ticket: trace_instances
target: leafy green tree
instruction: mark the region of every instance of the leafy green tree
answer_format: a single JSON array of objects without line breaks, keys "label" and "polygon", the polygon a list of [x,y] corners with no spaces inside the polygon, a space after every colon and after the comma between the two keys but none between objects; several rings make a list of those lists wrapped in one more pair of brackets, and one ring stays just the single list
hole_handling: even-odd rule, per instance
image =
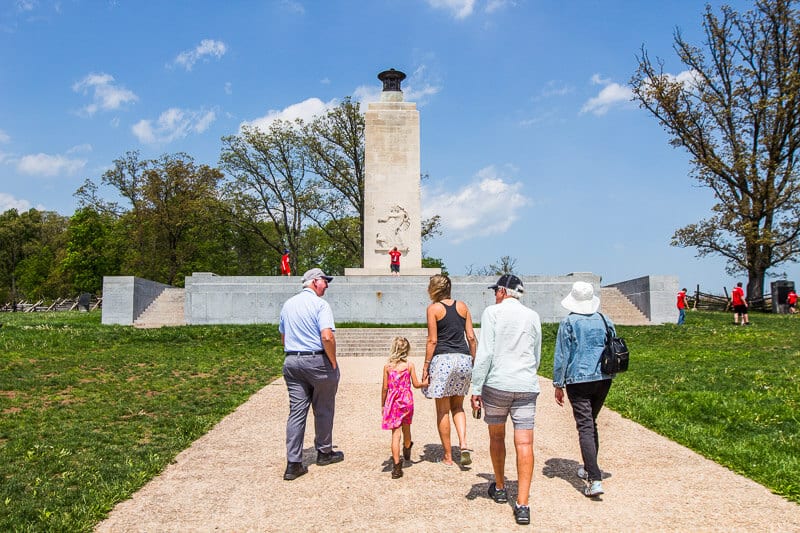
[{"label": "leafy green tree", "polygon": [[127,239],[120,269],[124,272],[173,285],[182,285],[185,276],[195,270],[205,270],[208,265],[226,264],[218,256],[229,257],[230,253],[219,226],[223,209],[218,197],[218,186],[223,176],[220,170],[203,165],[196,165],[191,156],[183,153],[162,156],[154,160],[140,160],[138,152],[129,152],[115,161],[112,169],[102,175],[101,184],[114,188],[119,195],[129,202],[129,206],[106,202],[99,197],[96,184],[88,180],[76,193],[82,207],[91,207],[97,211],[118,216],[118,228]]},{"label": "leafy green tree", "polygon": [[[291,251],[292,270],[297,271],[296,259],[299,241],[305,224],[308,220],[306,213],[310,210],[310,201],[314,196],[314,182],[307,174],[308,162],[297,125],[286,121],[274,121],[267,132],[256,128],[244,127],[239,135],[224,137],[220,164],[234,179],[225,188],[225,199],[229,208],[229,220],[238,224],[241,229],[255,234],[274,252],[282,255],[284,248]],[[268,228],[275,231],[264,231]],[[264,221],[269,223],[266,227]]]},{"label": "leafy green tree", "polygon": [[489,265],[478,267],[477,268],[471,265],[467,268],[467,275],[491,276],[507,274],[514,274],[517,267],[517,259],[510,256],[502,256],[497,263],[493,263]]},{"label": "leafy green tree", "polygon": [[726,258],[730,275],[745,272],[748,276],[747,294],[751,298],[762,297],[765,277],[769,269],[783,263],[797,261],[800,248],[800,174],[797,167],[800,147],[800,17],[797,0],[757,0],[752,11],[740,13],[724,5],[716,15],[708,5],[703,18],[705,41],[702,48],[686,42],[679,30],[675,31],[674,50],[687,69],[683,76],[665,74],[663,60],[652,61],[643,47],[638,69],[631,82],[635,99],[661,124],[671,137],[671,144],[686,150],[691,158],[693,177],[704,187],[711,189],[717,201],[710,217],[676,230],[671,245],[696,248],[699,256],[714,254]]},{"label": "leafy green tree", "polygon": [[77,210],[70,219],[67,231],[67,241],[64,258],[61,263],[64,274],[70,278],[72,284],[79,293],[88,292],[98,294],[102,291],[103,276],[120,274],[120,268],[122,260],[115,232],[117,221],[115,217],[109,213],[102,213],[90,207],[85,207]]},{"label": "leafy green tree", "polygon": [[[337,247],[343,247],[348,250],[352,262],[347,266],[360,266],[363,257],[364,185],[364,165],[365,147],[364,142],[365,120],[358,103],[346,97],[343,102],[323,115],[316,118],[303,129],[303,145],[308,155],[309,168],[317,176],[312,189],[314,196],[306,213]],[[356,225],[351,224],[354,217],[360,222]]]}]

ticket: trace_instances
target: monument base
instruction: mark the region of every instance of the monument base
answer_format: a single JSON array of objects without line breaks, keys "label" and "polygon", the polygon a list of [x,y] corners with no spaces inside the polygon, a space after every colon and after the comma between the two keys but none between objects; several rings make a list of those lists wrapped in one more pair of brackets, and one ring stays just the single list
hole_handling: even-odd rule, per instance
[{"label": "monument base", "polygon": [[[344,276],[388,276],[392,274],[390,273],[388,266],[385,268],[345,268]],[[416,268],[409,268],[401,266],[400,271],[400,276],[431,276],[442,273],[440,268],[424,268],[420,267]]]}]

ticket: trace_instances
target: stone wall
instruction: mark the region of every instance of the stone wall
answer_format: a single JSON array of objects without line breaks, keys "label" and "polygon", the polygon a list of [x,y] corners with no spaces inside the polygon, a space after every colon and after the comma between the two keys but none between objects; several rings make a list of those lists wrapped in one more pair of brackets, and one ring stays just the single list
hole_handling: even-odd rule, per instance
[{"label": "stone wall", "polygon": [[139,316],[161,293],[168,285],[132,276],[104,276],[103,281],[103,287],[102,324],[132,325]]},{"label": "stone wall", "polygon": [[659,324],[676,322],[678,313],[676,306],[677,293],[679,289],[677,276],[651,275],[609,285],[618,289],[626,296],[645,314],[652,324]]},{"label": "stone wall", "polygon": [[[208,273],[195,273],[186,279],[186,294],[185,315],[188,324],[234,324],[277,323],[281,307],[287,299],[301,290],[300,277],[252,276],[218,276]],[[400,324],[425,322],[425,309],[430,302],[427,295],[428,276],[336,276],[324,297],[331,304],[336,322],[359,322]],[[574,281],[586,281],[593,284],[599,294],[600,277],[590,273],[576,273],[563,276],[522,276],[526,292],[521,301],[538,312],[543,322],[558,322],[567,314],[559,302],[568,294]],[[467,302],[476,324],[485,307],[494,303],[494,295],[488,288],[498,277],[453,276],[453,298]]]}]

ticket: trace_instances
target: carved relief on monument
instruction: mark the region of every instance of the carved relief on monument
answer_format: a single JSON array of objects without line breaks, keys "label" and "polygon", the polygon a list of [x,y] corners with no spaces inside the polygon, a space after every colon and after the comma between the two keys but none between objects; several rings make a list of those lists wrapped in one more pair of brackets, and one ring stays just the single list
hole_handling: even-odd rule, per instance
[{"label": "carved relief on monument", "polygon": [[396,246],[400,251],[407,252],[408,248],[403,239],[404,235],[410,227],[411,221],[406,209],[398,205],[393,205],[386,215],[377,219],[378,225],[378,231],[376,235],[376,251],[381,250],[388,250]]}]

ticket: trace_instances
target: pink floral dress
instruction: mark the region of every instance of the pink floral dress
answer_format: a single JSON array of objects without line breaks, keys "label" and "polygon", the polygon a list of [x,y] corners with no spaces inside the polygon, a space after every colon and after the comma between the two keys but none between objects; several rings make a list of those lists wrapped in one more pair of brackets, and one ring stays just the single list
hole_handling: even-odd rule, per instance
[{"label": "pink floral dress", "polygon": [[413,394],[411,388],[410,374],[408,368],[400,371],[390,370],[388,376],[388,389],[385,403],[383,407],[382,425],[382,429],[394,429],[399,427],[404,424],[411,424],[413,415],[414,407]]}]

